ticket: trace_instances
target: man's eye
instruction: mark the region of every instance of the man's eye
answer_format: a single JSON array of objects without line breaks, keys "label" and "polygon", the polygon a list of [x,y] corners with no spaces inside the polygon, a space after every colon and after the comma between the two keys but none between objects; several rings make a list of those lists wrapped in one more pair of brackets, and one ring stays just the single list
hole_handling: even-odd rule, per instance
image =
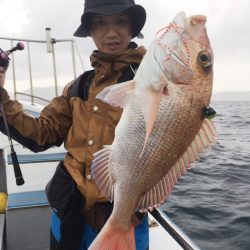
[{"label": "man's eye", "polygon": [[101,25],[103,23],[101,22],[103,21],[99,20],[94,23],[97,25]]},{"label": "man's eye", "polygon": [[122,18],[120,19],[118,19],[117,23],[121,25],[126,24],[127,24],[127,20]]},{"label": "man's eye", "polygon": [[103,23],[103,20],[99,19],[97,19],[93,21],[93,24],[97,26],[99,26],[103,25],[104,21]]}]

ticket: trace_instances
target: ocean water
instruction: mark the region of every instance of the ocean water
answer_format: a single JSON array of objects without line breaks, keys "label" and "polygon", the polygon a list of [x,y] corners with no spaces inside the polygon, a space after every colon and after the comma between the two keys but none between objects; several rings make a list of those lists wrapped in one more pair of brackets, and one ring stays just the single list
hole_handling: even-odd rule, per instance
[{"label": "ocean water", "polygon": [[182,177],[165,204],[161,207],[174,222],[203,250],[217,250],[221,249],[228,250],[250,250],[250,102],[226,102],[218,101],[210,104],[217,112],[217,116],[213,119],[218,131],[219,137],[217,142],[210,150],[203,154],[199,162],[190,170],[186,176]]}]

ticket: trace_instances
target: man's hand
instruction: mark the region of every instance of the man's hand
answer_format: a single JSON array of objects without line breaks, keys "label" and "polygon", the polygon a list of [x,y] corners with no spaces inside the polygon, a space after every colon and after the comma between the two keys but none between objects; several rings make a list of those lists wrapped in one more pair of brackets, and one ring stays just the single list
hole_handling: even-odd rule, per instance
[{"label": "man's hand", "polygon": [[5,76],[6,70],[2,67],[0,67],[0,87],[3,87],[4,85],[5,80]]}]

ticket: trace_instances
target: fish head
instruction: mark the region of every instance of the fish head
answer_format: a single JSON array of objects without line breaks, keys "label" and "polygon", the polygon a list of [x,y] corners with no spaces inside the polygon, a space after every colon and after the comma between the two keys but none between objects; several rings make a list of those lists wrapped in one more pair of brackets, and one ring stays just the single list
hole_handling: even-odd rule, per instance
[{"label": "fish head", "polygon": [[187,89],[192,89],[201,92],[207,106],[211,96],[212,87],[213,65],[213,55],[206,29],[206,16],[198,15],[187,17],[184,12],[180,12],[169,25],[158,32],[156,36],[156,44],[154,52],[154,57],[167,80],[168,88],[172,85],[173,86],[183,87]]}]

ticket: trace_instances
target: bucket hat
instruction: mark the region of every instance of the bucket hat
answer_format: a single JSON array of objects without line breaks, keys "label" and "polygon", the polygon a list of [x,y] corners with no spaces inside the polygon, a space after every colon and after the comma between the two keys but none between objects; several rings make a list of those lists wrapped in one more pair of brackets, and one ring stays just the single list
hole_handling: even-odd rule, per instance
[{"label": "bucket hat", "polygon": [[142,6],[135,4],[134,0],[85,0],[84,11],[81,17],[81,24],[75,32],[73,36],[80,37],[85,37],[90,36],[89,29],[90,29],[91,19],[93,16],[93,14],[96,14],[109,16],[118,14],[124,12],[128,14],[131,20],[132,28],[132,38],[136,37],[143,38],[143,36],[140,32],[144,25],[146,20],[146,14],[145,10]]}]

